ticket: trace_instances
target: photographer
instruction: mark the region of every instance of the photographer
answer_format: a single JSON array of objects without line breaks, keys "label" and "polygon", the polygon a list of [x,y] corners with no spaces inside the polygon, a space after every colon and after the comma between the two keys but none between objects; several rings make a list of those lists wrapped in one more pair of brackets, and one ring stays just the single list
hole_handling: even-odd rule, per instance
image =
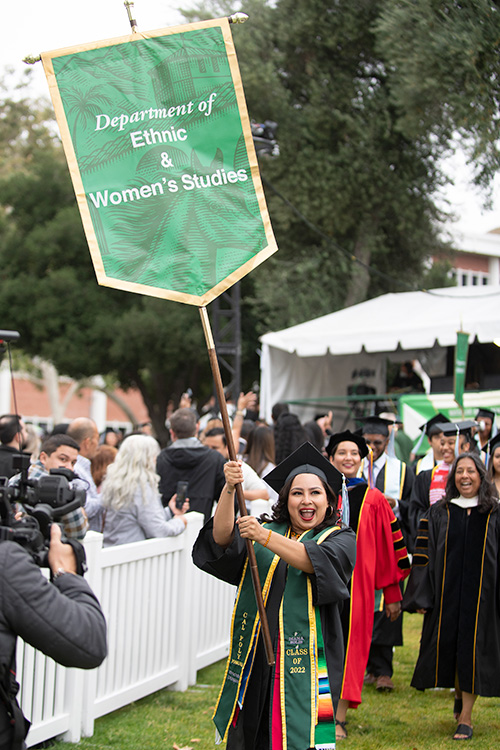
[{"label": "photographer", "polygon": [[77,561],[72,545],[61,542],[61,529],[56,523],[51,525],[48,560],[52,575],[52,583],[43,577],[31,554],[15,541],[0,542],[0,750],[20,750],[25,747],[24,739],[30,724],[24,718],[15,698],[18,688],[15,677],[16,642],[18,637],[64,666],[91,669],[100,665],[106,656],[106,623],[99,604],[86,581],[77,573]]},{"label": "photographer", "polygon": [[[41,446],[39,459],[30,465],[28,471],[28,480],[36,481],[49,474],[52,469],[68,469],[73,471],[79,454],[79,444],[66,434],[57,434],[46,437]],[[83,507],[79,507],[61,516],[58,520],[62,525],[64,534],[68,538],[83,539],[88,528],[88,521]],[[17,474],[8,481],[10,486],[19,487],[21,483],[21,474]]]}]

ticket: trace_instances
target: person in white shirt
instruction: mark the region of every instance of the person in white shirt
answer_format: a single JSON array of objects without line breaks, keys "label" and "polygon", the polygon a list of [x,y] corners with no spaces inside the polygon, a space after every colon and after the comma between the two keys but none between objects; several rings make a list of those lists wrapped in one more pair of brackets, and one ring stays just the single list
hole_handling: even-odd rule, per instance
[{"label": "person in white shirt", "polygon": [[407,516],[406,510],[414,480],[414,474],[411,468],[394,457],[388,456],[387,449],[389,442],[389,421],[377,416],[373,416],[365,418],[361,433],[367,444],[372,449],[372,460],[368,457],[363,461],[362,474],[370,485],[370,474],[372,474],[372,485],[383,492],[390,505],[401,524],[403,533],[405,533]]},{"label": "person in white shirt", "polygon": [[417,476],[420,472],[435,468],[434,467],[443,460],[441,445],[441,440],[443,433],[440,425],[449,422],[448,417],[439,412],[420,427],[422,434],[415,449],[416,453],[422,442],[425,435],[426,436],[430,447],[423,457],[419,459],[415,465],[415,473]]},{"label": "person in white shirt", "polygon": [[80,451],[74,469],[75,476],[81,481],[75,480],[75,486],[79,486],[86,491],[86,502],[84,508],[89,524],[89,529],[100,532],[102,525],[102,507],[97,489],[91,471],[91,459],[95,456],[99,443],[99,432],[96,424],[92,419],[81,417],[73,420],[68,426],[67,435],[73,438],[80,446]]}]

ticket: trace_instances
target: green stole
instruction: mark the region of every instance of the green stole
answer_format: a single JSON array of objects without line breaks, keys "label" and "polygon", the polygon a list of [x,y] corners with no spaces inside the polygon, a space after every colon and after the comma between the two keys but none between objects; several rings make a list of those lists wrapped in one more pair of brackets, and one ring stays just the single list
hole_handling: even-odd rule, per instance
[{"label": "green stole", "polygon": [[[280,697],[283,740],[283,750],[287,750],[287,736],[294,737],[294,746],[307,748],[314,747],[315,728],[318,718],[317,640],[315,610],[312,600],[312,588],[309,575],[289,565],[285,587],[279,612],[279,661],[276,665],[280,675]],[[246,665],[251,669],[255,652],[254,644],[260,632],[260,620],[247,559],[245,564],[234,607],[231,628],[231,647],[226,666],[225,675],[213,718],[219,735],[225,741],[237,704]],[[254,543],[264,603],[266,603],[274,574],[280,557],[261,545]],[[318,534],[312,530],[305,532],[299,537],[299,541],[315,540],[319,543],[339,527],[331,527]],[[284,536],[290,536],[288,524],[264,523],[265,527]]]}]

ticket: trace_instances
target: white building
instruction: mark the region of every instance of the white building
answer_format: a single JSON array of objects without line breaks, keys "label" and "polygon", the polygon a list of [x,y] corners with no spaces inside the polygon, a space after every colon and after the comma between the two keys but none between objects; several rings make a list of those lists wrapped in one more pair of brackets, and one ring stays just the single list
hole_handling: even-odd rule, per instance
[{"label": "white building", "polygon": [[452,273],[455,277],[457,286],[495,286],[500,284],[500,227],[485,233],[456,233],[453,239],[453,243],[457,249],[453,254],[453,263],[454,269]]}]

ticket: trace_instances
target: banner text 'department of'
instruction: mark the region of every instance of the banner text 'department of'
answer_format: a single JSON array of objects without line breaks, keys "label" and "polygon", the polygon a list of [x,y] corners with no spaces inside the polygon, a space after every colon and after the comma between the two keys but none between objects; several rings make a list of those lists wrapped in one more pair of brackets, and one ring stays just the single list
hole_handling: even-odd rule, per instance
[{"label": "banner text 'department of'", "polygon": [[227,19],[218,19],[92,43],[41,54],[84,227],[99,284],[200,306],[206,305],[277,250],[262,189],[236,56]]}]

